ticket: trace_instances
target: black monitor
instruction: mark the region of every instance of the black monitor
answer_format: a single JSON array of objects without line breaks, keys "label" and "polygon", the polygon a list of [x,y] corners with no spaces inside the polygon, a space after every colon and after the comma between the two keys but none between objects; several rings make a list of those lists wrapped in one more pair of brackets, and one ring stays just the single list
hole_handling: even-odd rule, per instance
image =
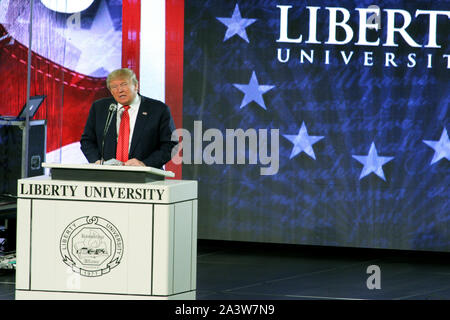
[{"label": "black monitor", "polygon": [[[29,102],[29,119],[32,119],[36,113],[38,109],[46,97],[46,95],[42,95],[38,96],[34,96],[30,97]],[[21,111],[17,117],[19,119],[26,119],[26,114],[27,104],[26,102]]]}]

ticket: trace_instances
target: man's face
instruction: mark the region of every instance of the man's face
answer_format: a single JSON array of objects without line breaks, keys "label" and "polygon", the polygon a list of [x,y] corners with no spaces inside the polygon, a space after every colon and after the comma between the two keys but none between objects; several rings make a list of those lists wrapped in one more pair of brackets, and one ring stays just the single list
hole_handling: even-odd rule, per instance
[{"label": "man's face", "polygon": [[132,81],[128,79],[117,79],[110,81],[110,91],[114,98],[117,102],[123,105],[130,105],[135,98],[137,94],[138,87],[134,85]]}]

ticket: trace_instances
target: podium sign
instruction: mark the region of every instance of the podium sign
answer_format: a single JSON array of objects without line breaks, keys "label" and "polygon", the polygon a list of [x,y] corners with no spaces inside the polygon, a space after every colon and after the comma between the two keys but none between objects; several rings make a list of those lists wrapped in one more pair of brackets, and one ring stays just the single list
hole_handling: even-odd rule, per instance
[{"label": "podium sign", "polygon": [[197,181],[161,180],[145,183],[56,180],[46,176],[18,180],[16,299],[195,299],[196,284],[197,226]]}]

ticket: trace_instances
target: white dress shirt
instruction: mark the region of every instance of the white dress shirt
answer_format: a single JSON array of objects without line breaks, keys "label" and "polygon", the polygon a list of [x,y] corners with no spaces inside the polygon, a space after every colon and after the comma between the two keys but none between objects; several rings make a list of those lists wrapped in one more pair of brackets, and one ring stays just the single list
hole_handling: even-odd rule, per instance
[{"label": "white dress shirt", "polygon": [[[135,98],[131,104],[130,103],[130,108],[128,109],[130,124],[129,149],[130,152],[132,138],[137,117],[141,99],[138,93]],[[121,118],[124,109],[122,104],[118,103],[117,116],[117,138],[118,140],[120,126]]]}]

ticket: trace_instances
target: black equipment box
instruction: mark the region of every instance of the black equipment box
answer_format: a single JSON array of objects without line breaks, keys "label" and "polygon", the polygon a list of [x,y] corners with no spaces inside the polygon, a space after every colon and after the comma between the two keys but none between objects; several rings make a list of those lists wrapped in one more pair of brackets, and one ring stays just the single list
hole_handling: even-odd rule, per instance
[{"label": "black equipment box", "polygon": [[25,177],[26,171],[28,177],[38,176],[44,174],[44,169],[40,163],[45,162],[47,129],[46,124],[46,120],[29,120],[29,127],[28,160],[27,171],[25,166],[26,164],[25,158],[26,152],[25,129],[26,121],[16,120],[0,120],[0,195],[17,195],[17,180]]}]

